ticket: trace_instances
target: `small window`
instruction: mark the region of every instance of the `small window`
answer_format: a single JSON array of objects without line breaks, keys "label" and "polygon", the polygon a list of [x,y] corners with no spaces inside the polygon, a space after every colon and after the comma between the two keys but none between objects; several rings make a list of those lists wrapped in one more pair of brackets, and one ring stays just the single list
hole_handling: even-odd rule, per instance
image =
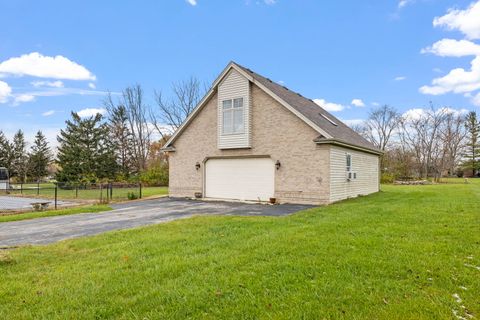
[{"label": "small window", "polygon": [[351,164],[352,166],[351,160],[351,156],[350,154],[346,154],[346,170],[347,172],[351,171]]},{"label": "small window", "polygon": [[222,103],[222,134],[239,134],[244,132],[244,113],[243,98],[235,98],[237,99],[224,100]]}]

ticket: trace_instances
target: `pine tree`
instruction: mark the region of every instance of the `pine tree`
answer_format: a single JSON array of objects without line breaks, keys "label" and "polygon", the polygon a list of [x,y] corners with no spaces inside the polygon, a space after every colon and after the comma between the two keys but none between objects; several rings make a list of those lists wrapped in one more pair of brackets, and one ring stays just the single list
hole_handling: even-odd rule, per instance
[{"label": "pine tree", "polygon": [[87,118],[83,119],[76,113],[72,111],[72,119],[66,121],[67,127],[61,131],[57,139],[60,144],[58,151],[58,162],[60,169],[57,175],[57,180],[63,182],[94,182],[98,179],[113,179],[117,168],[113,148],[108,136],[108,126],[102,122],[103,116],[100,114]]},{"label": "pine tree", "polygon": [[7,169],[11,168],[12,156],[11,145],[7,138],[6,138],[4,134],[0,129],[0,167],[6,167]]},{"label": "pine tree", "polygon": [[468,113],[466,120],[466,128],[468,133],[467,135],[466,152],[464,155],[465,160],[464,167],[471,170],[474,177],[480,169],[480,123],[477,117],[476,112],[473,111]]},{"label": "pine tree", "polygon": [[25,182],[26,180],[28,169],[28,161],[27,148],[26,150],[27,145],[25,140],[23,130],[18,130],[13,137],[13,141],[11,147],[11,160],[10,177],[16,177],[21,182]]},{"label": "pine tree", "polygon": [[29,164],[28,168],[29,170],[28,175],[36,181],[39,181],[43,177],[48,176],[48,166],[52,159],[51,151],[48,145],[48,143],[45,137],[41,131],[38,131],[35,137],[34,143],[31,148],[29,156]]},{"label": "pine tree", "polygon": [[133,144],[133,137],[129,128],[127,110],[123,105],[120,105],[109,108],[109,117],[108,122],[110,133],[111,141],[114,147],[116,158],[120,172],[126,179],[135,169],[133,158],[133,152],[132,148]]}]

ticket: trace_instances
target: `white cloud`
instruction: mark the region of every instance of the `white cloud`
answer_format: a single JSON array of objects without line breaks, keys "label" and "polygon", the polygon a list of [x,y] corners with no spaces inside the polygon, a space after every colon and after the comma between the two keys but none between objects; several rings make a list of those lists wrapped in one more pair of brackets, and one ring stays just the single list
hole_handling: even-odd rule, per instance
[{"label": "white cloud", "polygon": [[[96,96],[94,95],[102,96],[107,95],[109,92],[106,91],[90,90],[78,88],[47,88],[43,90],[33,91],[22,93],[38,97],[46,97],[59,96],[72,95],[76,94],[81,95]],[[113,95],[120,95],[120,92],[110,92]]]},{"label": "white cloud", "polygon": [[364,124],[365,120],[363,119],[354,119],[346,120],[342,119],[341,121],[347,125],[347,126],[351,126],[350,127]]},{"label": "white cloud", "polygon": [[268,5],[272,5],[276,4],[277,1],[275,0],[264,0],[264,3]]},{"label": "white cloud", "polygon": [[447,107],[445,107],[438,109],[437,112],[441,112],[450,113],[456,115],[464,115],[468,113],[470,111],[468,110],[463,108],[461,109],[455,109]]},{"label": "white cloud", "polygon": [[400,0],[398,3],[398,8],[400,9],[414,2],[414,0]]},{"label": "white cloud", "polygon": [[471,70],[466,70],[462,68],[457,68],[452,70],[445,76],[433,79],[431,86],[422,86],[419,90],[422,94],[441,95],[449,92],[460,93],[466,93],[480,89],[480,56],[477,56],[471,63]]},{"label": "white cloud", "polygon": [[[430,85],[426,85],[419,88],[419,91],[424,94],[439,95],[449,93],[459,93],[468,98],[472,98],[472,103],[476,104],[477,102],[471,93],[480,89],[480,45],[471,41],[463,39],[459,40],[453,39],[443,39],[421,50],[421,53],[431,53],[443,57],[457,57],[474,56],[470,69],[458,68],[452,69],[445,76],[434,78]],[[480,0],[478,0],[464,10],[456,9],[449,9],[446,15],[440,17],[436,17],[433,21],[433,26],[441,26],[445,27],[449,30],[457,30],[463,33],[467,39],[480,39]],[[434,69],[435,72],[441,73],[441,69]]]},{"label": "white cloud", "polygon": [[54,57],[44,56],[37,52],[31,52],[33,53],[23,55],[19,57],[14,57],[0,63],[0,74],[19,76],[30,76],[44,78],[64,79],[75,80],[94,80],[97,78],[92,73],[83,66],[62,56],[58,55]]},{"label": "white cloud", "polygon": [[313,101],[318,105],[327,111],[334,112],[342,111],[346,107],[340,104],[328,102],[326,100],[322,99],[314,99]]},{"label": "white cloud", "polygon": [[[427,114],[428,110],[423,108],[414,108],[409,110],[408,110],[402,114],[403,117],[408,120],[416,120]],[[466,114],[470,111],[466,109],[456,109],[445,107],[441,108],[440,108],[435,111],[437,113],[449,113],[455,115],[462,115]]]},{"label": "white cloud", "polygon": [[86,108],[77,112],[78,115],[83,118],[88,117],[94,116],[99,113],[103,115],[104,114],[106,113],[106,109],[102,108]]},{"label": "white cloud", "polygon": [[393,79],[396,81],[402,81],[408,78],[405,76],[398,76]]},{"label": "white cloud", "polygon": [[402,116],[406,119],[410,119],[413,120],[418,119],[425,114],[425,110],[421,108],[415,108],[405,111]]},{"label": "white cloud", "polygon": [[447,14],[443,16],[434,18],[433,23],[435,27],[439,26],[443,26],[449,30],[457,30],[463,33],[469,39],[480,39],[480,1],[476,1],[470,5],[467,9],[463,10],[455,9],[449,9]]},{"label": "white cloud", "polygon": [[88,87],[92,89],[96,89],[96,87],[95,83],[91,83],[93,82],[89,83],[88,82]]},{"label": "white cloud", "polygon": [[197,1],[195,0],[186,0],[186,2],[193,6],[196,6],[197,5]]},{"label": "white cloud", "polygon": [[474,105],[480,107],[480,93],[477,93],[471,100]]},{"label": "white cloud", "polygon": [[353,99],[351,102],[352,105],[358,107],[364,107],[365,105],[365,103],[360,99]]},{"label": "white cloud", "polygon": [[431,46],[421,50],[421,53],[431,53],[439,56],[446,57],[460,57],[473,55],[474,56],[480,56],[480,46],[470,41],[466,40],[442,39]]},{"label": "white cloud", "polygon": [[380,103],[376,102],[372,102],[371,105],[376,107],[380,106]]},{"label": "white cloud", "polygon": [[50,116],[54,114],[56,112],[53,110],[49,110],[49,111],[44,112],[43,111],[42,116]]},{"label": "white cloud", "polygon": [[18,105],[18,104],[27,102],[31,102],[35,100],[35,96],[27,94],[21,94],[16,96],[15,95],[14,101],[14,105]]},{"label": "white cloud", "polygon": [[438,68],[433,68],[432,70],[437,73],[441,73],[444,71],[442,69]]},{"label": "white cloud", "polygon": [[6,103],[9,99],[11,95],[12,90],[10,86],[6,82],[2,81],[0,81],[0,103]]},{"label": "white cloud", "polygon": [[34,81],[30,83],[35,87],[47,87],[62,88],[64,87],[64,83],[62,81],[58,80],[56,81]]}]

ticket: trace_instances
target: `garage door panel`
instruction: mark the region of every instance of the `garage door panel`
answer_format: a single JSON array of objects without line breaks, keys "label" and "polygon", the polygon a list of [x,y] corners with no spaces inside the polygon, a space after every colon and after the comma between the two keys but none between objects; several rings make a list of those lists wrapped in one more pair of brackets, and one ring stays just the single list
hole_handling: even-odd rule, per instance
[{"label": "garage door panel", "polygon": [[273,161],[269,158],[245,158],[241,159],[211,159],[206,162],[205,173],[205,181],[206,197],[210,198],[267,201],[274,196],[274,166]]}]

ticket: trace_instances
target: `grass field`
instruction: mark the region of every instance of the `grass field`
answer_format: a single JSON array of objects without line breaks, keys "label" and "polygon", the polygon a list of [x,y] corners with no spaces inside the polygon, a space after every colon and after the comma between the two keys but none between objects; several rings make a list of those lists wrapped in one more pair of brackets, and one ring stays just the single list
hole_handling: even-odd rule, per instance
[{"label": "grass field", "polygon": [[[96,200],[105,199],[107,196],[107,191],[98,189],[79,189],[77,193],[75,189],[66,189],[58,188],[57,192],[58,199],[65,199]],[[36,184],[24,184],[21,191],[18,189],[20,185],[15,185],[16,189],[11,193],[15,195],[36,196],[46,198],[54,198],[55,189],[53,184],[45,184],[40,184],[40,189],[38,189]],[[127,200],[128,193],[135,193],[138,197],[140,192],[139,187],[129,188],[116,188],[114,187],[112,195],[113,197],[113,201]],[[168,194],[168,187],[142,187],[142,198]]]},{"label": "grass field", "polygon": [[0,252],[0,319],[64,319],[68,318],[83,319],[101,318],[124,319],[394,319],[456,319],[480,316],[480,180],[471,179],[471,183],[418,186],[384,186],[380,193],[280,218],[202,216],[155,226],[68,241],[46,246],[21,248]]},{"label": "grass field", "polygon": [[0,215],[0,223],[5,222],[17,221],[37,218],[55,216],[76,214],[83,213],[89,213],[107,211],[113,209],[107,205],[88,205],[90,206],[85,206],[55,210],[50,210],[35,212],[18,213],[5,215]]}]

